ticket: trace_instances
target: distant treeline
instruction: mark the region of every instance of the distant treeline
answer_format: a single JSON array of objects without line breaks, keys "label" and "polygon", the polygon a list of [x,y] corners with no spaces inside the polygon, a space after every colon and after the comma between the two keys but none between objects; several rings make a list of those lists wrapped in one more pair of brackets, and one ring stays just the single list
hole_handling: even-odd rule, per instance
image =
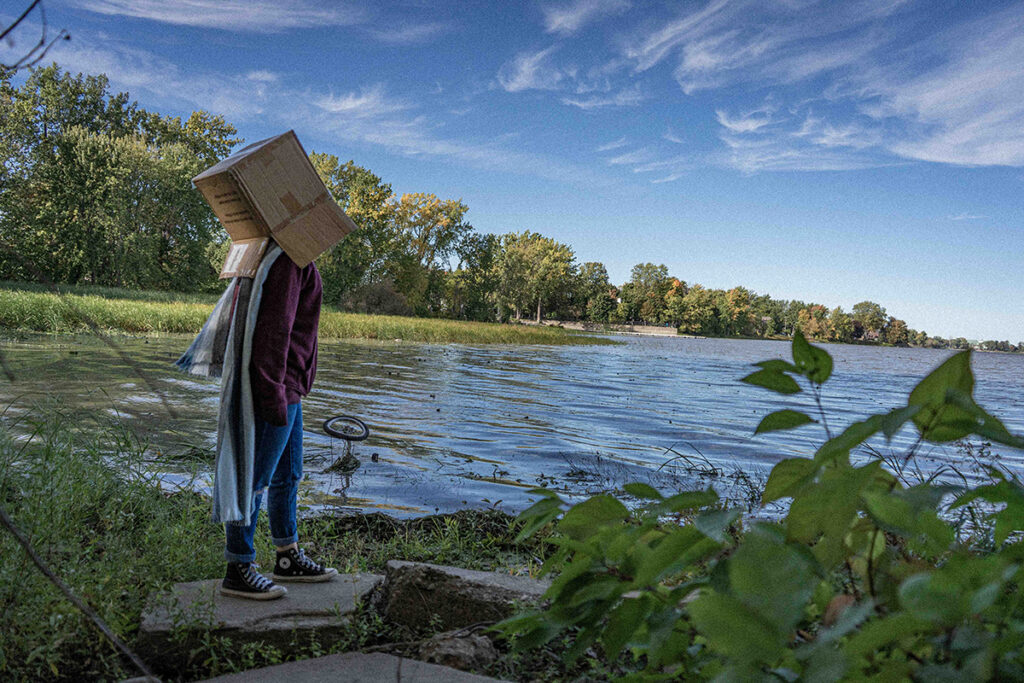
[{"label": "distant treeline", "polygon": [[[218,271],[230,242],[190,179],[243,142],[233,125],[205,111],[196,111],[186,121],[143,110],[124,93],[111,94],[106,76],[73,76],[54,65],[33,70],[23,85],[15,87],[10,73],[0,73],[0,279],[181,291],[216,291]],[[531,230],[500,235],[479,233],[464,219],[468,208],[460,199],[443,199],[427,193],[395,195],[390,185],[366,168],[314,151],[309,157],[335,197],[360,228],[318,261],[328,302],[349,311],[489,321],[543,317],[613,323],[632,322],[673,326],[685,333],[713,336],[787,337],[797,328],[813,339],[956,348],[969,347],[966,338],[947,340],[916,331],[872,301],[860,302],[849,312],[815,303],[779,300],[743,288],[709,289],[670,274],[664,265],[638,264],[625,284],[613,286],[603,263],[577,263],[572,248]],[[1024,343],[987,341],[982,349],[1024,351]]]}]

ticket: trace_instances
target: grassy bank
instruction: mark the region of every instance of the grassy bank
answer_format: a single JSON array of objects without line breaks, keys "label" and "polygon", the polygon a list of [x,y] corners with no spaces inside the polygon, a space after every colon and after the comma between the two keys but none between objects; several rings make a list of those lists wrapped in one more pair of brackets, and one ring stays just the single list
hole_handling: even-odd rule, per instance
[{"label": "grassy bank", "polygon": [[[222,576],[222,529],[209,521],[209,501],[193,492],[167,493],[143,467],[145,449],[125,426],[114,421],[46,406],[14,418],[10,409],[0,417],[0,504],[29,537],[40,555],[71,588],[93,608],[131,648],[135,641],[141,612],[149,593],[168,589],[172,583]],[[424,561],[521,574],[533,573],[545,551],[543,542],[515,543],[518,526],[509,516],[493,511],[469,511],[402,522],[379,515],[305,520],[299,524],[304,546],[342,571],[382,571],[389,559]],[[118,680],[137,674],[89,622],[33,566],[10,534],[0,527],[0,623],[4,624],[0,647],[0,680]],[[167,680],[192,680],[320,654],[366,648],[424,636],[397,631],[368,610],[353,621],[350,632],[337,642],[305,643],[285,652],[271,647],[238,647],[226,639],[208,638],[185,655],[177,670],[157,672]],[[507,679],[549,679],[566,675],[554,652],[538,657],[503,656],[490,672]],[[272,549],[264,518],[256,535],[258,560],[264,567],[272,566]],[[28,443],[11,437],[16,433],[33,435]]]},{"label": "grassy bank", "polygon": [[[38,285],[4,283],[0,288],[0,328],[62,334],[89,331],[91,322],[104,331],[135,334],[174,333],[196,334],[211,311],[216,296],[159,292],[136,292],[108,288],[62,287],[60,296]],[[322,339],[372,339],[446,343],[489,344],[611,344],[609,340],[552,328],[421,318],[343,313],[325,308],[321,317],[320,332]]]}]

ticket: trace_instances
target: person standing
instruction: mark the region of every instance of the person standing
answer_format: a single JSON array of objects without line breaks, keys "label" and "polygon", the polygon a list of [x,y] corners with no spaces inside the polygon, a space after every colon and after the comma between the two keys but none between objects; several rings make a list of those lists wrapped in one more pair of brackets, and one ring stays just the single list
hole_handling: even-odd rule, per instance
[{"label": "person standing", "polygon": [[[271,266],[264,283],[257,319],[252,335],[250,371],[255,427],[255,451],[253,465],[253,489],[255,496],[250,520],[225,524],[227,570],[220,589],[222,594],[253,599],[274,599],[285,595],[286,589],[274,582],[329,582],[338,572],[308,557],[298,544],[297,511],[297,490],[302,477],[302,443],[303,425],[301,400],[312,388],[317,366],[317,333],[322,297],[322,285],[319,273],[313,263],[301,268],[283,253]],[[254,535],[264,491],[266,495],[271,538],[277,549],[275,567],[269,579],[258,572],[255,563]]]}]

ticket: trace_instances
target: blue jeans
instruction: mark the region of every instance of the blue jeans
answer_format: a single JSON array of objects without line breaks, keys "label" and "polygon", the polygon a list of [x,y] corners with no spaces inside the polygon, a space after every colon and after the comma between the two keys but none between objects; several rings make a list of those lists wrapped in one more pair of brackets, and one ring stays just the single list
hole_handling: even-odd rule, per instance
[{"label": "blue jeans", "polygon": [[255,417],[254,492],[253,509],[249,525],[225,524],[226,536],[225,558],[230,562],[253,562],[256,556],[253,542],[254,534],[262,501],[263,489],[267,490],[268,512],[272,541],[278,548],[297,542],[297,498],[298,484],[302,477],[302,443],[303,425],[301,403],[287,406],[287,426],[275,426],[259,418]]}]

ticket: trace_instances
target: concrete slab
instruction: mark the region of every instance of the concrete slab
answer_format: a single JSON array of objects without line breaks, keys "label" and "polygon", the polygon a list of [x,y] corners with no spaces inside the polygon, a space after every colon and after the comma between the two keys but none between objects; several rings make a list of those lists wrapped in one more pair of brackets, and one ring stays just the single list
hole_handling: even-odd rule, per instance
[{"label": "concrete slab", "polygon": [[210,679],[207,683],[276,683],[281,680],[290,683],[393,683],[400,681],[404,683],[492,683],[500,680],[446,667],[380,653],[369,654],[355,653],[345,653],[278,665]]},{"label": "concrete slab", "polygon": [[324,643],[342,633],[351,615],[383,582],[382,575],[360,574],[341,574],[329,583],[285,583],[288,593],[278,600],[258,601],[221,595],[219,591],[220,579],[176,584],[169,593],[152,597],[143,613],[138,642],[140,652],[147,661],[166,661],[193,636],[204,634],[229,637],[236,642],[261,642],[281,646],[289,644],[295,635],[315,635]]},{"label": "concrete slab", "polygon": [[537,603],[550,585],[550,581],[439,565],[392,560],[387,563],[387,578],[384,616],[390,621],[416,629],[437,626],[444,630],[451,630],[482,622],[500,620],[511,615],[517,606]]}]

